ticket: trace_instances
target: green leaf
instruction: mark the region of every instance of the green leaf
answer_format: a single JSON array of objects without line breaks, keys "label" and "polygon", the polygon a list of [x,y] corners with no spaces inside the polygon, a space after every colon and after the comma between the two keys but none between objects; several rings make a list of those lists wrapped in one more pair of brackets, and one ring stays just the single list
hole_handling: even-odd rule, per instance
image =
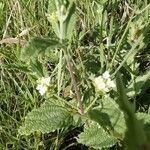
[{"label": "green leaf", "polygon": [[145,85],[145,84],[149,79],[150,81],[150,71],[149,71],[144,74],[140,76],[136,77],[135,81],[134,81],[129,85],[127,90],[127,94],[129,97],[133,97],[137,95],[138,94],[140,94]]},{"label": "green leaf", "polygon": [[75,27],[76,20],[75,9],[75,5],[73,2],[72,5],[70,3],[71,6],[69,10],[67,11],[69,11],[69,15],[67,16],[66,23],[66,30],[65,28],[66,32],[65,35],[66,33],[66,38],[69,39],[71,38],[73,31]]},{"label": "green leaf", "polygon": [[136,150],[145,143],[146,139],[146,137],[145,133],[143,129],[143,125],[141,121],[137,119],[136,114],[135,116],[134,110],[131,106],[131,105],[128,100],[127,97],[126,93],[126,89],[125,89],[121,75],[118,72],[116,80],[117,85],[117,89],[119,96],[118,103],[123,112],[124,112],[125,116],[126,123],[127,129],[125,136],[125,142],[128,150]]},{"label": "green leaf", "polygon": [[43,54],[46,50],[55,49],[53,48],[58,48],[60,45],[58,40],[57,39],[53,39],[41,38],[36,37],[32,39],[31,39],[27,44],[21,51],[21,60],[24,61],[28,61],[35,58],[36,56],[37,58],[39,54],[43,52]]},{"label": "green leaf", "polygon": [[87,146],[89,146],[93,148],[98,149],[110,147],[116,144],[117,140],[118,139],[116,139],[112,136],[110,135],[106,132],[96,123],[92,123],[90,126],[90,127],[85,128],[84,132],[79,135],[79,139],[77,139],[79,143],[81,143]]},{"label": "green leaf", "polygon": [[103,98],[101,106],[95,108],[88,113],[91,120],[95,121],[95,122],[99,123],[100,126],[107,131],[108,131],[114,134],[117,138],[121,138],[122,139],[124,135],[125,129],[126,131],[125,121],[123,113],[119,108],[118,104],[112,99],[109,97],[104,99]]},{"label": "green leaf", "polygon": [[[70,39],[72,35],[73,31],[75,28],[76,19],[75,10],[75,5],[74,1],[70,1],[66,0],[68,1],[60,1],[50,2],[49,0],[49,4],[47,18],[49,22],[50,22],[55,33],[58,37],[63,39],[67,38],[65,39]],[[60,10],[62,5],[65,7],[65,11],[61,14],[63,15],[65,14],[66,16],[64,17],[66,17],[64,21],[62,23],[62,17],[60,20],[59,16],[57,16],[58,11]],[[63,37],[61,37],[62,35],[63,33]]]},{"label": "green leaf", "polygon": [[2,64],[1,66],[9,70],[19,70],[21,72],[28,73],[31,71],[27,68],[28,67],[24,65],[19,63],[13,63],[9,64]]},{"label": "green leaf", "polygon": [[54,31],[58,38],[59,36],[59,28],[58,21],[57,18],[58,20],[57,16],[56,11],[57,13],[56,3],[55,2],[57,1],[53,0],[54,1],[49,0],[48,6],[48,10],[47,17],[48,20],[51,24]]},{"label": "green leaf", "polygon": [[55,0],[51,1],[52,0],[49,0],[48,5],[48,12],[49,14],[55,12],[56,12],[57,8],[56,10]]},{"label": "green leaf", "polygon": [[[131,48],[125,55],[122,59],[121,63],[119,65],[116,70],[114,74],[116,74],[122,67],[123,66],[127,63],[129,65],[133,64],[133,61],[135,56],[145,45],[145,43],[143,41],[143,34],[139,36],[136,42],[135,42],[131,44]],[[129,25],[129,22],[128,23]]]},{"label": "green leaf", "polygon": [[55,131],[57,129],[64,128],[72,124],[73,118],[71,115],[71,114],[65,107],[63,103],[59,100],[54,100],[50,99],[52,100],[47,101],[39,108],[33,110],[26,116],[24,125],[19,129],[19,133],[22,134],[28,135],[34,132],[35,131],[39,131],[43,133],[46,133]]},{"label": "green leaf", "polygon": [[38,60],[33,60],[35,61],[30,61],[30,70],[32,70],[32,72],[30,72],[30,74],[36,76],[37,78],[42,77],[46,75],[48,75],[47,68],[41,64]]}]

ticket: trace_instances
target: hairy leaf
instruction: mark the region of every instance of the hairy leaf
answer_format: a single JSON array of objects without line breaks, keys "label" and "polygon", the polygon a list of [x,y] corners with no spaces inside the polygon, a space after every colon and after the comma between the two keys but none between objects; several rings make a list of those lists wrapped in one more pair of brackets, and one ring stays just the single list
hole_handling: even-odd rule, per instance
[{"label": "hairy leaf", "polygon": [[56,10],[55,0],[51,1],[52,0],[49,0],[48,5],[48,13],[52,13],[56,11],[57,9]]},{"label": "hairy leaf", "polygon": [[70,3],[71,6],[69,10],[68,9],[69,13],[69,14],[66,20],[66,30],[65,28],[66,32],[66,38],[69,39],[71,38],[73,31],[75,27],[76,20],[75,11],[75,5],[73,2],[72,5]]},{"label": "hairy leaf", "polygon": [[117,139],[116,139],[112,136],[110,135],[101,128],[98,124],[93,122],[90,126],[91,127],[85,127],[85,128],[84,132],[79,135],[79,137],[78,142],[84,144],[84,145],[92,147],[96,149],[99,149],[113,146],[117,141]]},{"label": "hairy leaf", "polygon": [[60,45],[58,41],[59,40],[53,39],[51,39],[43,38],[36,37],[32,39],[26,44],[28,45],[24,46],[26,47],[22,49],[21,54],[21,60],[24,61],[29,61],[29,60],[34,58],[38,56],[41,53],[51,49],[58,48]]},{"label": "hairy leaf", "polygon": [[126,129],[124,117],[123,112],[119,109],[118,105],[114,100],[109,97],[104,99],[103,98],[101,106],[97,107],[90,111],[89,112],[89,117],[94,121],[95,121],[100,124],[102,128],[111,132],[118,138],[123,138],[123,135]]},{"label": "hairy leaf", "polygon": [[[72,124],[73,119],[70,112],[65,108],[63,103],[61,101],[57,100],[49,100],[51,101],[46,101],[40,108],[34,109],[26,116],[24,125],[19,129],[19,133],[22,134],[28,135],[35,131],[39,131],[43,133],[51,132],[57,129],[63,128],[68,126],[71,124]],[[55,102],[52,102],[53,101]]]},{"label": "hairy leaf", "polygon": [[126,145],[128,150],[136,150],[140,148],[145,142],[146,141],[146,137],[145,133],[143,129],[143,125],[141,121],[137,119],[137,118],[134,112],[134,108],[133,110],[127,98],[126,91],[126,90],[123,83],[121,75],[118,72],[116,81],[117,83],[117,89],[119,96],[118,103],[123,112],[124,112],[126,121],[127,130],[125,136]]}]

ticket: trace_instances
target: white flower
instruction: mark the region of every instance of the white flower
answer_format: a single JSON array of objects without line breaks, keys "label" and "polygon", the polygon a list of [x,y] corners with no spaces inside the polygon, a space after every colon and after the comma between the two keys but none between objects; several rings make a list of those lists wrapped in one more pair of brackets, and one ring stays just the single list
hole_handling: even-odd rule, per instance
[{"label": "white flower", "polygon": [[110,88],[115,88],[116,86],[114,82],[115,81],[112,81],[109,77],[106,82],[107,86]]},{"label": "white flower", "polygon": [[105,87],[104,79],[100,76],[94,79],[95,85],[96,85],[98,89],[104,89]]},{"label": "white flower", "polygon": [[102,76],[100,76],[94,79],[94,83],[98,90],[102,92],[109,92],[109,90],[105,83],[105,81]]},{"label": "white flower", "polygon": [[47,92],[50,81],[50,77],[43,77],[37,80],[37,82],[38,84],[36,88],[42,96]]},{"label": "white flower", "polygon": [[50,82],[50,77],[44,77],[46,78],[42,77],[39,81],[38,79],[38,83],[44,85],[48,86]]},{"label": "white flower", "polygon": [[58,17],[57,13],[52,12],[54,13],[50,14],[46,14],[47,18],[50,22],[55,23],[58,21]]},{"label": "white flower", "polygon": [[106,79],[110,78],[110,75],[108,71],[105,71],[102,76],[103,76],[104,79]]},{"label": "white flower", "polygon": [[49,87],[45,86],[39,84],[38,86],[37,84],[37,88],[36,88],[42,96],[45,94],[48,88]]},{"label": "white flower", "polygon": [[93,80],[94,82],[94,84],[98,90],[104,94],[105,93],[109,92],[111,89],[116,87],[115,83],[113,83],[115,82],[110,79],[110,75],[108,71],[107,71],[101,76],[97,77]]}]

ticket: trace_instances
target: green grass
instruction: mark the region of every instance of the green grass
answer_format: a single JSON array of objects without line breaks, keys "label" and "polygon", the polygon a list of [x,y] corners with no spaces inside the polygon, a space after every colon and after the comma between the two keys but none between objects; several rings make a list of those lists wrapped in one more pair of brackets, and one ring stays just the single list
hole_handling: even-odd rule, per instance
[{"label": "green grass", "polygon": [[[69,57],[74,67],[77,84],[80,88],[80,91],[85,107],[88,107],[94,96],[94,91],[89,77],[101,74],[106,70],[108,70],[115,76],[119,70],[125,74],[125,81],[126,83],[130,82],[130,79],[134,80],[137,76],[148,71],[150,68],[150,32],[149,28],[150,24],[150,4],[148,0],[130,0],[126,3],[118,0],[110,0],[104,4],[104,8],[101,8],[97,0],[83,0],[81,1],[75,0],[77,21],[75,29],[68,49]],[[36,77],[34,76],[26,62],[21,62],[20,57],[21,49],[27,41],[33,37],[46,37],[51,36],[56,37],[50,23],[47,19],[46,14],[48,11],[48,0],[37,1],[31,0],[2,0],[0,3],[0,59],[0,149],[51,149],[49,150],[58,149],[88,149],[87,147],[77,143],[75,139],[83,129],[83,127],[70,127],[70,129],[61,130],[51,133],[43,134],[35,133],[29,136],[24,136],[18,135],[18,129],[23,123],[26,115],[34,108],[37,108],[46,100],[38,94],[35,83]],[[42,59],[42,65],[49,70],[53,78],[54,90],[65,99],[70,100],[74,95],[69,95],[68,92],[73,87],[63,54],[59,51],[53,55]],[[143,92],[132,99],[136,103],[137,111],[149,112],[149,84],[142,88]],[[113,149],[120,149],[117,144]],[[126,53],[120,53],[123,49]],[[101,12],[99,13],[95,10],[97,9]],[[104,2],[108,0],[103,0]]]}]

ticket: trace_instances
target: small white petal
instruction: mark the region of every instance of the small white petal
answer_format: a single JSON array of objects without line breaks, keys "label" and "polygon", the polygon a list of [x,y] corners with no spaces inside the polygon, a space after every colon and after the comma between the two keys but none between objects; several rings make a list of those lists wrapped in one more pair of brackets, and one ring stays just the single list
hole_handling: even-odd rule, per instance
[{"label": "small white petal", "polygon": [[39,79],[38,79],[37,83],[39,84],[46,85],[48,86],[50,82],[50,77],[43,77]]},{"label": "small white petal", "polygon": [[104,93],[105,92],[109,92],[109,88],[108,87],[104,87],[106,88],[103,88]]},{"label": "small white petal", "polygon": [[115,81],[113,81],[109,78],[108,78],[106,83],[108,88],[112,88],[116,87],[116,86],[114,82]]},{"label": "small white petal", "polygon": [[50,77],[46,77],[48,78],[45,78],[45,84],[48,86],[50,82]]},{"label": "small white petal", "polygon": [[40,90],[43,86],[40,84],[38,84],[36,88],[38,90]]},{"label": "small white petal", "polygon": [[48,88],[47,86],[39,85],[38,85],[36,89],[38,90],[41,95],[44,95],[46,92]]},{"label": "small white petal", "polygon": [[100,76],[94,79],[95,86],[97,87],[97,89],[103,92],[109,91],[108,90],[108,88],[107,88],[103,78],[101,77],[103,76]]},{"label": "small white petal", "polygon": [[114,82],[115,81],[111,81],[110,86],[113,88],[117,87],[116,86]]},{"label": "small white petal", "polygon": [[110,76],[109,72],[107,71],[105,71],[102,76],[103,76],[104,79],[108,79]]}]

